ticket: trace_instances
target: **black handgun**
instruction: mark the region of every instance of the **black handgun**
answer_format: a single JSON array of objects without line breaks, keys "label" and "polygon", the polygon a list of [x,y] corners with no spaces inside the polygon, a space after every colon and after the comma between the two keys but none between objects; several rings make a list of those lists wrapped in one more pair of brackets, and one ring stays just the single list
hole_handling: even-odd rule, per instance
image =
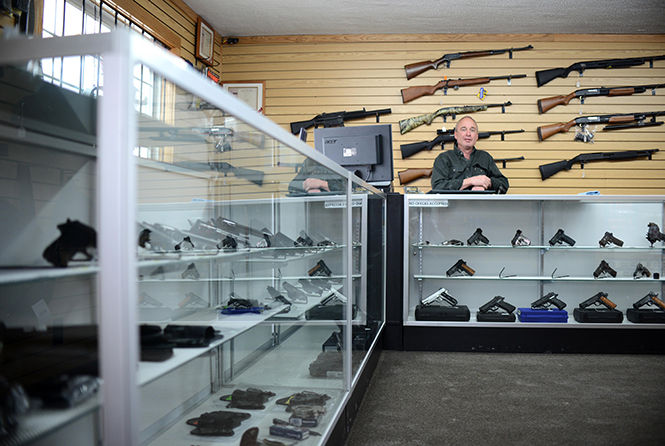
[{"label": "black handgun", "polygon": [[308,275],[311,276],[331,276],[332,274],[331,270],[328,267],[323,260],[319,260],[316,265],[308,270]]},{"label": "black handgun", "polygon": [[549,309],[552,305],[557,307],[560,311],[561,310],[566,307],[566,303],[562,301],[557,298],[558,294],[553,292],[550,292],[535,301],[531,303],[531,309]]},{"label": "black handgun", "polygon": [[608,294],[604,292],[600,292],[579,304],[579,308],[585,309],[592,305],[601,306],[605,306],[607,309],[612,310],[616,308],[617,304],[612,301],[608,298]]},{"label": "black handgun", "polygon": [[558,230],[554,236],[549,240],[549,245],[553,246],[557,244],[561,244],[565,243],[571,246],[574,246],[576,242],[572,238],[565,234],[563,229],[558,229]]},{"label": "black handgun", "polygon": [[531,245],[531,241],[523,235],[522,231],[518,228],[514,236],[511,241],[511,245],[514,246],[527,246]]},{"label": "black handgun", "polygon": [[497,295],[489,301],[481,306],[477,312],[482,313],[498,312],[499,307],[509,314],[513,312],[516,307],[504,301],[505,297]]},{"label": "black handgun", "polygon": [[471,246],[472,245],[488,245],[489,241],[487,237],[486,237],[482,234],[482,230],[481,228],[477,228],[475,232],[472,235],[467,241],[467,244]]},{"label": "black handgun", "polygon": [[42,255],[45,260],[57,267],[66,267],[69,261],[78,253],[83,254],[87,260],[92,260],[93,256],[88,250],[97,248],[97,234],[95,229],[77,220],[71,220],[68,218],[65,223],[56,225],[60,232],[60,236],[45,248]]},{"label": "black handgun", "polygon": [[300,246],[307,247],[315,245],[313,241],[304,230],[301,230],[298,237],[295,242],[295,246]]},{"label": "black handgun", "polygon": [[665,310],[665,302],[658,298],[658,293],[651,291],[645,296],[633,304],[634,309],[639,309],[646,305],[655,305],[659,306],[663,310]]},{"label": "black handgun", "polygon": [[609,244],[614,244],[620,247],[625,243],[621,240],[617,238],[610,232],[605,232],[604,236],[599,240],[599,243],[601,247],[605,247]]},{"label": "black handgun", "polygon": [[639,263],[638,263],[635,270],[633,274],[634,279],[637,279],[647,277],[651,277],[651,273],[643,264]]},{"label": "black handgun", "polygon": [[596,269],[593,274],[594,278],[599,278],[611,276],[612,277],[616,277],[617,273],[605,260],[601,260],[600,264]]},{"label": "black handgun", "polygon": [[273,287],[271,286],[267,286],[267,290],[270,296],[275,300],[283,303],[286,305],[291,305],[291,302],[287,299]]},{"label": "black handgun", "polygon": [[660,231],[659,227],[656,223],[650,222],[648,225],[648,231],[646,237],[649,242],[650,242],[652,247],[655,242],[660,241],[665,241],[665,234]]},{"label": "black handgun", "polygon": [[475,274],[475,270],[468,266],[463,259],[459,259],[453,266],[446,271],[446,275],[449,277],[462,275],[463,276],[471,276]]}]

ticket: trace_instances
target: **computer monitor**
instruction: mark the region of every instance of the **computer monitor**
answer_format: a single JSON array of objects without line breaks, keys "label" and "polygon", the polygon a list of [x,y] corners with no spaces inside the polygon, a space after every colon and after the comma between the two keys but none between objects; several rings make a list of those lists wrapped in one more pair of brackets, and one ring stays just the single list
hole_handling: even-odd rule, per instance
[{"label": "computer monitor", "polygon": [[318,128],[314,129],[315,149],[367,182],[376,186],[389,186],[393,179],[392,136],[391,124],[371,125],[346,127]]}]

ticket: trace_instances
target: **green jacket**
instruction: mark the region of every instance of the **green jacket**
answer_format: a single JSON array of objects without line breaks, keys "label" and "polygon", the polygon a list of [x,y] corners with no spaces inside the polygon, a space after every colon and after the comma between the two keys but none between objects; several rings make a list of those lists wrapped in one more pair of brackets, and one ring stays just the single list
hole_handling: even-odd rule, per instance
[{"label": "green jacket", "polygon": [[488,152],[474,148],[468,161],[455,143],[453,150],[449,150],[439,154],[434,162],[431,180],[432,189],[441,190],[459,190],[464,179],[479,175],[487,175],[491,180],[490,190],[497,190],[501,193],[505,193],[509,187],[509,181],[500,171],[496,165],[493,158]]},{"label": "green jacket", "polygon": [[346,189],[346,183],[345,178],[337,174],[309,158],[307,158],[304,162],[302,167],[294,179],[290,183],[288,187],[289,193],[305,193],[303,186],[303,181],[308,178],[316,178],[327,181],[330,191],[344,193]]}]

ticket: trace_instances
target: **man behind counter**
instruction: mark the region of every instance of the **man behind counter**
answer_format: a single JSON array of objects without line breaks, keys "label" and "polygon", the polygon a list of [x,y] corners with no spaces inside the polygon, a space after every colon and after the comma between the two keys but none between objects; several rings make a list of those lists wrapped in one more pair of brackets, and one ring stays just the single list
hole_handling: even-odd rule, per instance
[{"label": "man behind counter", "polygon": [[458,121],[455,127],[454,135],[456,142],[453,149],[440,153],[434,161],[431,179],[432,190],[493,190],[504,194],[509,188],[508,179],[501,173],[491,155],[487,152],[475,148],[475,144],[478,139],[478,126],[475,120],[469,116],[465,116]]}]

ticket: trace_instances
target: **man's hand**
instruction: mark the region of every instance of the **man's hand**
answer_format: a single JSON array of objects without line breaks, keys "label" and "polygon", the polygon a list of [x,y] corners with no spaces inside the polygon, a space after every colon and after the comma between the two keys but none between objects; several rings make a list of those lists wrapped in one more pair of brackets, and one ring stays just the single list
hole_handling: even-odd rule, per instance
[{"label": "man's hand", "polygon": [[462,184],[461,190],[471,187],[471,190],[488,190],[491,186],[491,179],[485,175],[478,175],[473,177],[465,178]]},{"label": "man's hand", "polygon": [[323,191],[329,191],[329,187],[327,181],[316,178],[308,178],[303,181],[303,186],[304,190],[308,193],[315,193]]}]

